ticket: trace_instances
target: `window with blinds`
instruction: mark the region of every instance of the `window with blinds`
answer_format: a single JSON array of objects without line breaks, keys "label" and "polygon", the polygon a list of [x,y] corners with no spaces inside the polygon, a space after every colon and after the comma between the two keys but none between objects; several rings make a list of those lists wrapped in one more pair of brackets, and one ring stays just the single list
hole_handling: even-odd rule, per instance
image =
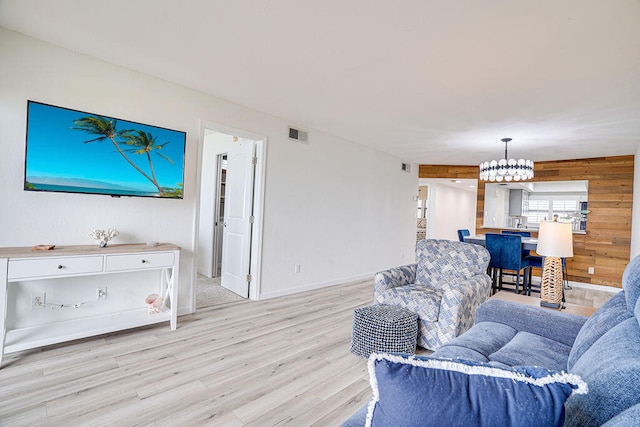
[{"label": "window with blinds", "polygon": [[553,220],[554,215],[558,215],[559,219],[569,220],[579,209],[579,201],[575,200],[559,199],[529,199],[529,209],[526,215],[528,224],[538,224],[542,221],[547,220]]},{"label": "window with blinds", "polygon": [[553,200],[552,207],[552,215],[557,214],[560,218],[565,217],[569,214],[573,214],[579,210],[579,202],[575,200]]},{"label": "window with blinds", "polygon": [[528,210],[526,213],[527,220],[527,224],[538,224],[543,221],[549,218],[549,214],[550,200],[531,200],[530,198],[528,205]]}]

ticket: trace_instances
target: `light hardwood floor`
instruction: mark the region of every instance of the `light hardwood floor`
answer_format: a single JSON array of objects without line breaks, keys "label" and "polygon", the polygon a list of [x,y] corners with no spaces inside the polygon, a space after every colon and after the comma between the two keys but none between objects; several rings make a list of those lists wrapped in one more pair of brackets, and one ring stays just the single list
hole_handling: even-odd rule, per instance
[{"label": "light hardwood floor", "polygon": [[[370,398],[366,361],[349,352],[353,309],[373,303],[373,285],[370,280],[258,302],[242,301],[199,310],[196,314],[180,317],[177,331],[171,332],[166,324],[132,330],[45,348],[7,355],[0,370],[0,426],[65,425],[219,426],[270,426],[281,425],[304,426],[334,426],[339,424]],[[571,302],[588,305],[603,299],[574,292],[580,296]]]},{"label": "light hardwood floor", "polygon": [[598,308],[616,294],[616,292],[595,290],[575,285],[565,290],[565,297],[567,302],[573,303],[590,307]]},{"label": "light hardwood floor", "polygon": [[224,426],[338,425],[371,397],[365,360],[349,352],[353,309],[373,303],[373,284],[367,281],[258,302],[244,301],[198,310],[196,314],[179,317],[178,330],[172,331],[164,324],[7,355],[0,370],[0,426],[66,425],[120,425],[169,426],[201,425]]}]

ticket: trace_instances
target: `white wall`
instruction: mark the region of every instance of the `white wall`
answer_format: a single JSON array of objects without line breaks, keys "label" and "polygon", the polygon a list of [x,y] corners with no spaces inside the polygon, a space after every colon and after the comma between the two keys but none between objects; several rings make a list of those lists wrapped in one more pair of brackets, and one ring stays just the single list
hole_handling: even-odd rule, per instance
[{"label": "white wall", "polygon": [[496,193],[496,225],[498,228],[507,227],[507,219],[509,211],[510,193],[508,189],[501,188],[497,188]]},{"label": "white wall", "polygon": [[485,185],[485,201],[484,205],[485,207],[483,221],[483,227],[496,227],[497,223],[498,213],[497,205],[498,207],[498,194],[497,187],[495,191],[487,190]]},{"label": "white wall", "polygon": [[509,190],[498,186],[485,186],[485,207],[483,223],[483,227],[492,227],[499,228],[507,226],[506,220],[509,212]]},{"label": "white wall", "polygon": [[458,240],[457,229],[469,229],[472,235],[475,234],[476,191],[470,191],[467,189],[457,188],[451,185],[447,184],[450,180],[431,179],[420,179],[420,184],[430,184],[429,205],[429,214],[427,237],[439,239]]},{"label": "white wall", "polygon": [[[415,204],[412,199],[418,185],[416,172],[409,174],[400,171],[401,159],[312,130],[309,146],[287,140],[288,121],[70,51],[0,28],[0,160],[2,199],[0,213],[0,246],[29,246],[41,243],[64,245],[93,243],[87,234],[93,227],[116,227],[121,231],[114,243],[138,242],[152,240],[172,242],[183,247],[179,283],[180,312],[191,311],[191,294],[195,275],[196,229],[198,197],[198,154],[201,144],[200,125],[206,121],[268,136],[264,217],[263,258],[260,297],[266,298],[370,276],[377,270],[412,261],[415,235]],[[185,131],[187,136],[183,201],[134,198],[114,198],[92,195],[24,192],[23,181],[26,103],[28,99],[129,120]],[[301,264],[301,273],[294,273],[294,264]]]},{"label": "white wall", "polygon": [[[270,250],[263,253],[263,276],[275,280],[268,289],[263,289],[263,296],[268,297],[286,294],[295,289],[310,289],[346,280],[370,277],[372,273],[381,269],[412,262],[414,258],[416,221],[414,197],[417,193],[417,173],[401,172],[401,161],[377,151],[364,148],[337,138],[312,132],[309,144],[287,141],[283,144],[273,144],[269,138],[267,177],[264,246]],[[295,264],[301,264],[300,274],[295,273]]]}]

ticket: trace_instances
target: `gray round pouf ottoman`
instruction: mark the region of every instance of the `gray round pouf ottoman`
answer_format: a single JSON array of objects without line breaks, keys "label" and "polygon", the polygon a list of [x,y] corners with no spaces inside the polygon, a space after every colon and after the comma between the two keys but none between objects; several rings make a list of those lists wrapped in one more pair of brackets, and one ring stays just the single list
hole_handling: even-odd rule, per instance
[{"label": "gray round pouf ottoman", "polygon": [[418,318],[417,314],[406,309],[391,305],[380,304],[365,307],[354,310],[351,345],[350,349],[352,353],[367,358],[374,352],[392,352],[413,354],[415,352],[418,329]]}]

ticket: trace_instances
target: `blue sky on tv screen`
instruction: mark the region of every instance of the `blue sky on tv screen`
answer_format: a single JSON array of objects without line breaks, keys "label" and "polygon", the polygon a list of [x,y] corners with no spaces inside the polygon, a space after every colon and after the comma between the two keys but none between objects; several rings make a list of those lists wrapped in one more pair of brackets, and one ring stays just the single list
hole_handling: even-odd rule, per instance
[{"label": "blue sky on tv screen", "polygon": [[[149,195],[159,191],[152,183],[126,161],[109,138],[101,141],[86,142],[100,136],[74,129],[74,120],[98,115],[29,101],[27,137],[26,181],[56,186],[84,187],[104,189],[108,194],[111,190],[125,194],[129,192]],[[150,156],[158,183],[161,187],[178,188],[183,184],[183,174],[185,143],[185,133],[123,120],[116,119],[116,131],[131,130],[139,130],[151,133],[156,139],[156,144],[166,144],[161,149],[151,151]],[[150,164],[145,154],[125,152],[126,156],[148,175],[151,176]],[[123,139],[115,139],[122,150],[127,150],[133,148],[121,143]],[[156,153],[160,153],[173,161],[172,163]]]}]

